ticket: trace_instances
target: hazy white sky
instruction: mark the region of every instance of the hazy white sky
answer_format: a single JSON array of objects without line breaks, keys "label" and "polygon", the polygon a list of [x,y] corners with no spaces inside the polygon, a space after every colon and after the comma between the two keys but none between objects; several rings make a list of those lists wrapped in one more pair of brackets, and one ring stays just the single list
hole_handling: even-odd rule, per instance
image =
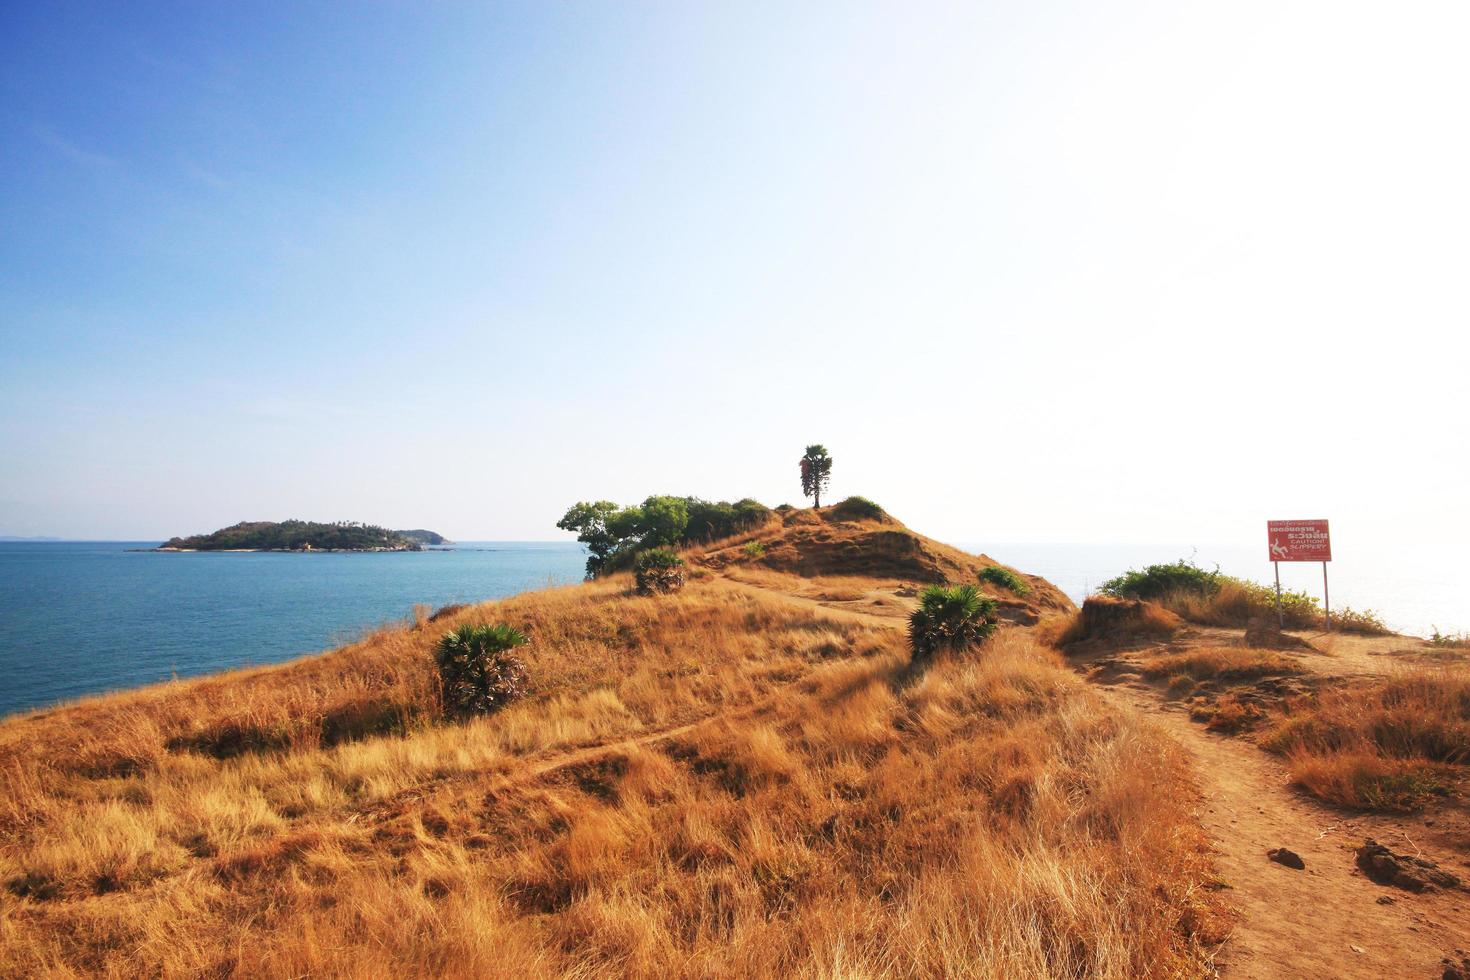
[{"label": "hazy white sky", "polygon": [[866,494],[921,531],[954,541],[1258,542],[1266,517],[1330,517],[1336,537],[1382,549],[1409,525],[1466,549],[1470,241],[1470,8],[1462,3],[1169,2],[1148,3],[568,5],[411,9],[164,7],[6,9],[0,31],[0,533],[145,539],[288,516],[432,527],[459,539],[557,538],[554,521],[574,499],[636,500],[657,492],[800,503],[797,459],[805,443],[823,441],[835,456],[832,495]]}]

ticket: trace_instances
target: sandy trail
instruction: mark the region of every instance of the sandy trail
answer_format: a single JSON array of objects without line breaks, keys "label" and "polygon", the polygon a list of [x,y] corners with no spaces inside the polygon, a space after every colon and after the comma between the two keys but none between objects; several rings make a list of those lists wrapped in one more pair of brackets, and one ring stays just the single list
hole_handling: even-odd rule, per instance
[{"label": "sandy trail", "polygon": [[[1275,760],[1249,742],[1209,733],[1149,688],[1121,685],[1103,688],[1111,698],[1149,715],[1192,754],[1204,798],[1200,821],[1215,843],[1217,869],[1229,888],[1225,898],[1241,912],[1241,920],[1216,960],[1223,976],[1233,978],[1339,978],[1440,977],[1443,960],[1470,941],[1470,896],[1459,892],[1420,895],[1376,884],[1355,869],[1354,848],[1371,836],[1401,852],[1414,852],[1415,823],[1409,819],[1345,813],[1318,803],[1290,789],[1288,774]],[[1293,870],[1267,859],[1267,850],[1285,846],[1303,857],[1305,870]]]}]

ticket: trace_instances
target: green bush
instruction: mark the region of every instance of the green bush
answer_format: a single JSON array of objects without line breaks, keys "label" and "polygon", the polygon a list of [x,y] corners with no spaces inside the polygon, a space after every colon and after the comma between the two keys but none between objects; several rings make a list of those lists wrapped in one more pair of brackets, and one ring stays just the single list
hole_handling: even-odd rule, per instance
[{"label": "green bush", "polygon": [[981,571],[978,576],[981,581],[987,582],[1007,589],[1017,596],[1023,596],[1029,594],[1030,586],[1019,574],[1001,566],[989,566]]},{"label": "green bush", "polygon": [[757,541],[750,541],[743,546],[741,550],[747,557],[754,558],[758,558],[766,554],[767,549],[764,543]]},{"label": "green bush", "polygon": [[[1247,626],[1254,618],[1273,620],[1277,617],[1277,594],[1274,587],[1200,568],[1189,561],[1181,560],[1175,563],[1150,565],[1141,570],[1130,570],[1102,584],[1099,591],[1115,598],[1140,599],[1158,602],[1185,619],[1216,626]],[[1324,620],[1317,598],[1301,591],[1283,590],[1280,595],[1281,618],[1287,629],[1307,629],[1320,627]],[[1353,613],[1354,621],[1368,624],[1362,613]]]},{"label": "green bush", "polygon": [[1429,641],[1433,646],[1448,648],[1470,648],[1470,633],[1463,632],[1457,633],[1441,633],[1436,626]]},{"label": "green bush", "polygon": [[528,638],[523,632],[507,625],[478,625],[466,624],[444,635],[435,654],[441,678],[443,701],[446,714],[460,717],[493,712],[524,694],[527,686],[527,674],[525,664],[509,651],[528,643]]},{"label": "green bush", "polygon": [[[1244,626],[1253,618],[1274,619],[1277,615],[1277,595],[1274,587],[1229,576],[1220,576],[1222,598],[1217,603],[1221,608],[1220,622]],[[1309,629],[1322,625],[1322,613],[1316,598],[1302,591],[1282,590],[1280,596],[1281,618],[1287,629]]]},{"label": "green bush", "polygon": [[667,549],[654,549],[638,553],[634,563],[636,587],[638,592],[645,595],[673,593],[682,588],[685,583],[683,559]]},{"label": "green bush", "polygon": [[682,543],[703,543],[729,537],[739,533],[761,527],[772,515],[772,510],[748,497],[732,504],[724,501],[712,502],[693,497],[685,498],[689,519],[682,539]]},{"label": "green bush", "polygon": [[961,650],[975,645],[986,639],[996,628],[997,600],[982,594],[975,585],[948,586],[927,587],[921,595],[919,608],[911,615],[909,631],[913,657],[917,660],[930,657],[943,650]]},{"label": "green bush", "polygon": [[853,520],[864,519],[880,519],[886,516],[886,512],[874,502],[864,497],[858,496],[852,496],[840,502],[831,509],[830,513],[837,518]]},{"label": "green bush", "polygon": [[1102,593],[1117,598],[1156,600],[1180,593],[1191,593],[1206,597],[1213,595],[1219,590],[1222,577],[1218,571],[1206,571],[1191,562],[1182,559],[1174,563],[1150,565],[1142,570],[1130,570],[1103,583],[1099,588]]},{"label": "green bush", "polygon": [[1350,607],[1345,607],[1331,613],[1331,627],[1342,631],[1370,635],[1386,635],[1392,632],[1378,614],[1371,610],[1356,610]]}]

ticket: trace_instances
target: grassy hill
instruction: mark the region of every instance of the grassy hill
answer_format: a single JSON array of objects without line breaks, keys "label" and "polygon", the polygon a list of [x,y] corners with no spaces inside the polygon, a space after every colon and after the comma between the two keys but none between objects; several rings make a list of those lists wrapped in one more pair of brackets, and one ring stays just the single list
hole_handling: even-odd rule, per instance
[{"label": "grassy hill", "polygon": [[[1046,581],[1026,575],[1002,595],[1011,621],[977,654],[912,665],[903,629],[919,583],[977,579],[993,563],[929,541],[883,513],[789,511],[736,538],[686,550],[689,584],[676,595],[639,597],[628,574],[449,611],[314,658],[102,697],[0,723],[0,975],[487,976],[1168,976],[1201,972],[1204,943],[1220,938],[1204,885],[1210,873],[1184,757],[1158,730],[1099,696],[1026,626],[1071,604]],[[433,651],[445,630],[469,623],[508,623],[528,633],[529,696],[490,716],[453,722],[442,713]]]}]

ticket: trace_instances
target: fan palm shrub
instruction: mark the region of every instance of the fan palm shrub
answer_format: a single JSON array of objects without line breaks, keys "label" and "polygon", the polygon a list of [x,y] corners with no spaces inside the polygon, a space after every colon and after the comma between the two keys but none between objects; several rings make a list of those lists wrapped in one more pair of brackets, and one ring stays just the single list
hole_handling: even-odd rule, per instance
[{"label": "fan palm shrub", "polygon": [[634,562],[636,587],[639,593],[645,595],[673,593],[682,588],[685,583],[684,560],[672,551],[660,548],[640,552]]},{"label": "fan palm shrub", "polygon": [[988,637],[996,627],[998,602],[993,598],[985,595],[974,585],[944,586],[937,585],[926,588],[921,595],[919,608],[911,615],[909,631],[913,658],[917,660],[928,658],[944,650],[958,651],[977,645]]},{"label": "fan palm shrub", "polygon": [[443,704],[446,714],[460,717],[491,713],[523,695],[528,687],[526,665],[510,651],[527,643],[529,638],[521,631],[505,624],[485,625],[466,624],[445,634],[435,652],[441,679]]}]

